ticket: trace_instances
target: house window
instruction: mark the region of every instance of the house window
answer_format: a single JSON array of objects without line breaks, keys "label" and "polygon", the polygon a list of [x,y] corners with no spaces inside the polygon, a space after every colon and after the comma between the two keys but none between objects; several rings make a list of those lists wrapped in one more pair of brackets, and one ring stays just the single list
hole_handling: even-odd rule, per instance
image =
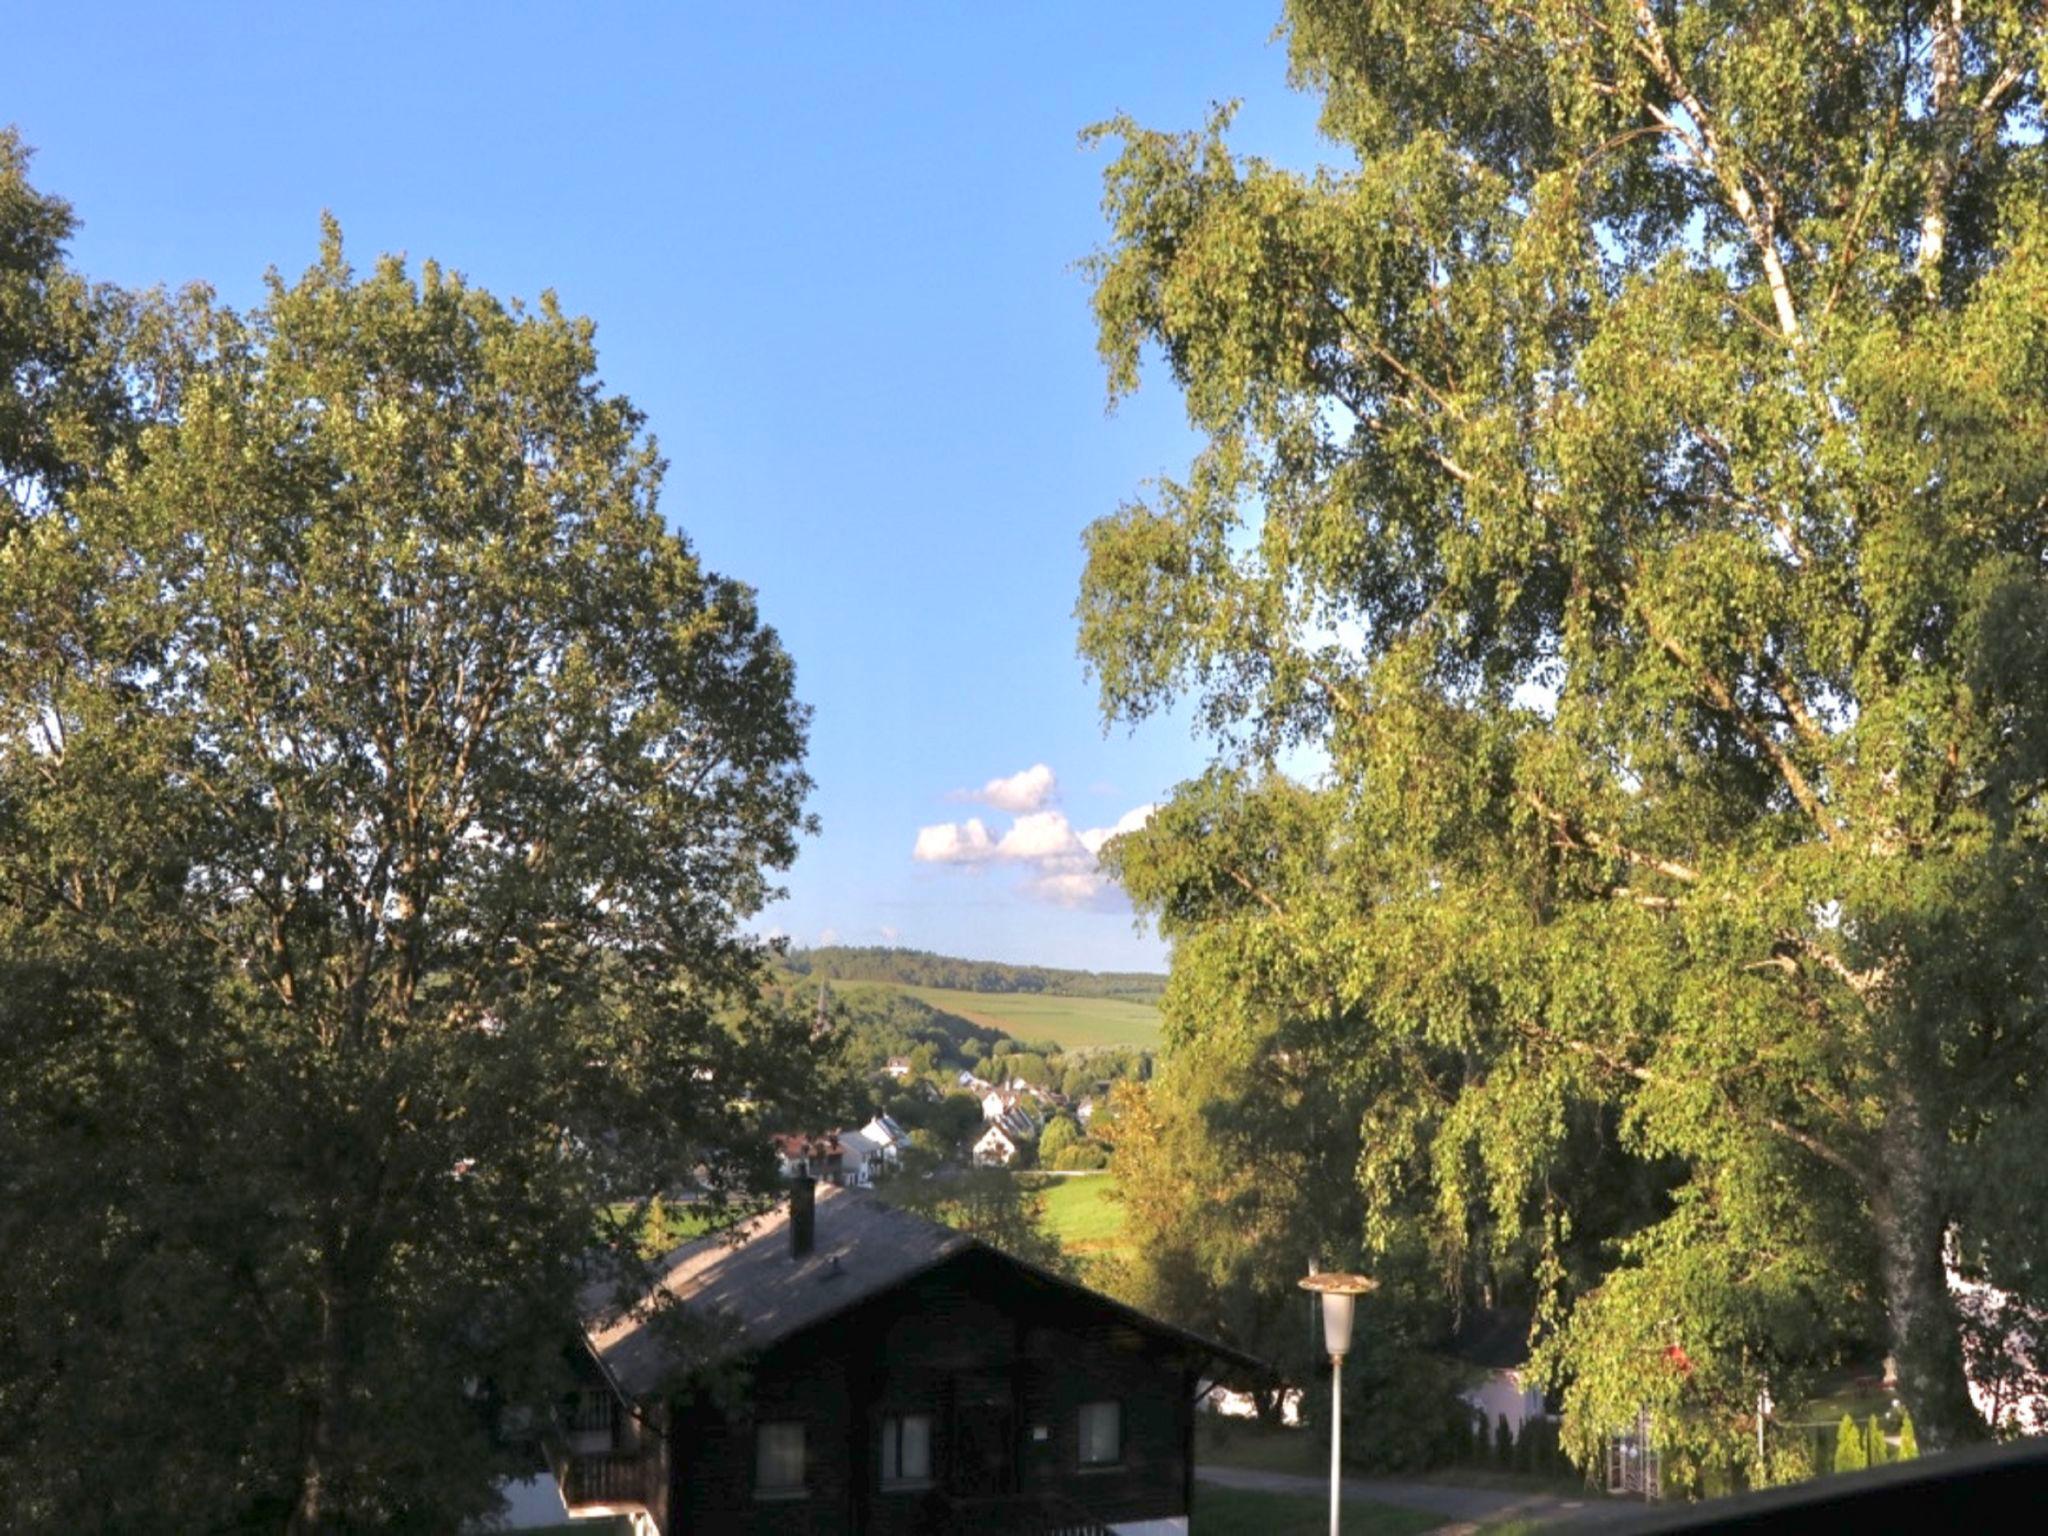
[{"label": "house window", "polygon": [[884,1487],[925,1486],[931,1481],[931,1449],[932,1417],[926,1413],[885,1417],[882,1423],[880,1481]]},{"label": "house window", "polygon": [[804,1425],[799,1422],[772,1422],[759,1424],[756,1431],[756,1462],[755,1493],[757,1497],[797,1497],[805,1493],[806,1450]]},{"label": "house window", "polygon": [[1083,1468],[1119,1465],[1123,1458],[1123,1446],[1120,1402],[1115,1399],[1084,1404],[1080,1409],[1079,1426],[1079,1463]]},{"label": "house window", "polygon": [[584,1434],[599,1433],[610,1434],[617,1424],[617,1401],[608,1390],[587,1388],[578,1392],[571,1407],[568,1427],[572,1433]]}]

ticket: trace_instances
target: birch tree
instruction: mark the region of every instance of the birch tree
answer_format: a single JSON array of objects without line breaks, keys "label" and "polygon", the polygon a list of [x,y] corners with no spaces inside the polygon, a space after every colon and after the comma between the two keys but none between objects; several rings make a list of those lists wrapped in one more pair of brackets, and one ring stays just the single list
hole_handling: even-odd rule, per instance
[{"label": "birch tree", "polygon": [[1080,642],[1115,720],[1191,697],[1225,767],[1254,770],[1305,747],[1327,810],[1296,829],[1261,825],[1255,804],[1212,812],[1192,840],[1169,815],[1129,847],[1179,837],[1180,864],[1137,894],[1178,926],[1176,970],[1200,953],[1355,1023],[1333,1058],[1394,1075],[1372,1098],[1360,1183],[1386,1223],[1421,1185],[1448,1263],[1483,1228],[1506,1243],[1559,1217],[1548,1175],[1580,1107],[1611,1109],[1631,1155],[1683,1166],[1659,1218],[1628,1235],[1582,1285],[1547,1270],[1547,1356],[1566,1381],[1581,1455],[1636,1407],[1754,1403],[1767,1374],[1874,1319],[1930,1449],[1978,1437],[1944,1257],[2036,1290],[2041,1173],[2018,1156],[2042,1123],[2048,732],[2048,168],[2042,147],[2045,16],[2039,3],[1729,5],[1698,0],[1294,0],[1285,18],[1295,80],[1317,94],[1340,164],[1306,175],[1231,153],[1227,109],[1193,133],[1116,120],[1094,299],[1113,396],[1156,358],[1206,441],[1194,464],[1089,530]]}]

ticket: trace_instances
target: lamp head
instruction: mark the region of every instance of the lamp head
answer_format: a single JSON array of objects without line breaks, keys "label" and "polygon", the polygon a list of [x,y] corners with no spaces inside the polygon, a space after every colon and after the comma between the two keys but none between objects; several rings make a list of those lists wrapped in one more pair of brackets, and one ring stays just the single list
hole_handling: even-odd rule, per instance
[{"label": "lamp head", "polygon": [[1337,1272],[1311,1274],[1299,1282],[1301,1288],[1321,1294],[1326,1351],[1335,1359],[1348,1353],[1353,1327],[1355,1298],[1376,1288],[1376,1281],[1364,1276]]}]

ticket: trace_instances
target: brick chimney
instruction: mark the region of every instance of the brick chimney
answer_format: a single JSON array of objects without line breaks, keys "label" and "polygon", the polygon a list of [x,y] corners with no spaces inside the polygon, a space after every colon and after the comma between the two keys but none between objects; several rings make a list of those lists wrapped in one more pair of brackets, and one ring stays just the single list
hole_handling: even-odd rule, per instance
[{"label": "brick chimney", "polygon": [[816,1216],[815,1197],[815,1181],[807,1171],[798,1174],[791,1184],[789,1225],[792,1260],[800,1261],[811,1254],[814,1248]]}]

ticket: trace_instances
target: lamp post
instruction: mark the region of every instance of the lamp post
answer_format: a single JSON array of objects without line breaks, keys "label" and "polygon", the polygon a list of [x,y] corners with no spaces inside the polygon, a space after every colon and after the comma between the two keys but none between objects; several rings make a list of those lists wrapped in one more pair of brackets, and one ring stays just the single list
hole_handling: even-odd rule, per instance
[{"label": "lamp post", "polygon": [[1364,1276],[1339,1272],[1312,1273],[1298,1283],[1303,1289],[1321,1294],[1325,1347],[1332,1360],[1331,1454],[1330,1469],[1330,1536],[1339,1536],[1340,1524],[1341,1430],[1341,1366],[1352,1336],[1355,1298],[1374,1289],[1376,1282]]}]

